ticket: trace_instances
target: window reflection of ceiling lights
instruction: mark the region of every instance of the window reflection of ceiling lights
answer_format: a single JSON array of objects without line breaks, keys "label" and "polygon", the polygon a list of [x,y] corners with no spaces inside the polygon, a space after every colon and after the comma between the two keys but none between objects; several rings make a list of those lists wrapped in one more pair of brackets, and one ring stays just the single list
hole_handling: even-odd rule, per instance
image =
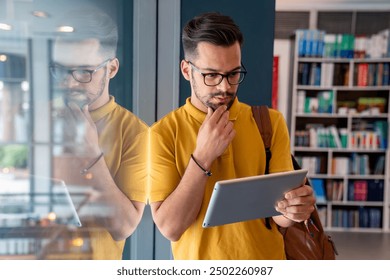
[{"label": "window reflection of ceiling lights", "polygon": [[4,23],[0,23],[0,30],[8,31],[12,30],[12,26],[8,24]]},{"label": "window reflection of ceiling lights", "polygon": [[32,15],[39,18],[48,18],[50,17],[49,13],[48,13],[44,11],[34,11],[33,10]]},{"label": "window reflection of ceiling lights", "polygon": [[7,55],[3,54],[0,54],[0,62],[4,62],[7,61]]},{"label": "window reflection of ceiling lights", "polygon": [[23,81],[21,84],[21,89],[26,92],[29,90],[29,85],[28,81]]},{"label": "window reflection of ceiling lights", "polygon": [[59,32],[69,33],[74,32],[74,28],[71,26],[59,26],[57,29],[58,33]]}]

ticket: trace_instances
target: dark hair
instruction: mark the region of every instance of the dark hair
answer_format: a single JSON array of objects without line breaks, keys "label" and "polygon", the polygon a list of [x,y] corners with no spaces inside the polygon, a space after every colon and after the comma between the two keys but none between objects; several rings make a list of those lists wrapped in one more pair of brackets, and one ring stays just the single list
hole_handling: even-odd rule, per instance
[{"label": "dark hair", "polygon": [[238,41],[241,47],[243,43],[243,36],[238,26],[236,25],[231,17],[214,12],[209,13],[205,13],[197,16],[190,20],[183,29],[182,36],[182,41],[185,58],[197,56],[197,47],[200,42],[205,42],[220,46],[230,46]]},{"label": "dark hair", "polygon": [[83,40],[94,39],[98,40],[100,44],[100,48],[99,51],[102,56],[107,59],[116,57],[118,38],[118,29],[116,24],[112,18],[104,12],[94,7],[93,9],[72,11],[65,16],[61,23],[71,23],[75,29],[75,33],[60,35],[61,40],[78,42]]}]

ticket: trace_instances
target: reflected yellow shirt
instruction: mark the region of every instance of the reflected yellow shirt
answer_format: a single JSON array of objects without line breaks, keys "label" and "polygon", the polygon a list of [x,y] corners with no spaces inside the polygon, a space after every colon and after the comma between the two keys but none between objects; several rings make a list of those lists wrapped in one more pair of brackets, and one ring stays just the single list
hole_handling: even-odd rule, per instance
[{"label": "reflected yellow shirt", "polygon": [[[263,219],[259,219],[204,229],[202,224],[215,182],[221,180],[264,174],[265,166],[265,156],[264,145],[252,114],[251,107],[240,102],[236,99],[230,109],[230,119],[234,124],[236,136],[222,155],[216,159],[211,167],[212,175],[207,182],[200,212],[195,222],[188,228],[177,242],[172,242],[173,257],[177,259],[285,259],[283,239],[273,222],[272,231],[266,228]],[[198,131],[205,118],[206,114],[193,106],[188,98],[185,105],[170,113],[151,127],[150,132],[151,149],[150,154],[151,161],[150,180],[150,195],[149,199],[151,203],[165,200],[174,190],[179,183],[187,167],[191,154],[195,148]],[[288,130],[282,114],[274,110],[270,110],[270,116],[274,132],[271,145],[272,157],[270,164],[270,173],[293,170],[290,153],[290,146]]]},{"label": "reflected yellow shirt", "polygon": [[[96,110],[91,112],[91,116],[95,123],[99,134],[99,144],[104,154],[104,158],[112,176],[116,184],[129,199],[145,203],[147,202],[147,160],[148,138],[148,126],[136,116],[132,113],[116,103],[114,97],[111,96],[109,102],[102,107]],[[93,259],[121,259],[125,241],[114,241],[108,231],[100,229],[90,232],[93,255]]]}]

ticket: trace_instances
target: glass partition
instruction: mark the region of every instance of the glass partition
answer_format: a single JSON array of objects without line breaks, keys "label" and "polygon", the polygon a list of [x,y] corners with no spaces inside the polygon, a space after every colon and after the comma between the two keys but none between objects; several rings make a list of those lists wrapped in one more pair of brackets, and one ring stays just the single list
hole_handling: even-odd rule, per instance
[{"label": "glass partition", "polygon": [[[93,224],[84,224],[80,227],[78,223],[95,213],[110,213],[110,209],[105,205],[97,203],[88,206],[83,203],[91,193],[90,181],[85,177],[78,179],[70,172],[69,167],[78,160],[79,154],[77,148],[81,141],[83,132],[81,126],[70,122],[69,113],[60,96],[56,94],[57,89],[50,73],[50,66],[53,62],[53,43],[57,37],[79,32],[80,28],[71,28],[78,25],[78,19],[65,16],[73,11],[90,10],[96,9],[104,11],[117,25],[119,36],[117,56],[122,68],[110,84],[110,94],[115,96],[117,103],[130,110],[132,105],[132,33],[133,1],[115,0],[43,0],[25,1],[9,0],[1,1],[0,18],[0,259],[93,259],[91,240],[94,231],[100,229]],[[126,245],[127,254],[125,258],[130,258],[130,245]]]}]

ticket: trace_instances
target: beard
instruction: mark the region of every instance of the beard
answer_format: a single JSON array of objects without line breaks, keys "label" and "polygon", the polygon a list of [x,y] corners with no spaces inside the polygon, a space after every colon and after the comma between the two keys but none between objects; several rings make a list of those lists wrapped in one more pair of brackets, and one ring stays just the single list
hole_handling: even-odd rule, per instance
[{"label": "beard", "polygon": [[233,103],[235,99],[236,95],[236,93],[228,92],[221,92],[211,93],[206,96],[200,98],[200,96],[195,92],[196,96],[202,101],[202,103],[209,107],[214,111],[221,106],[226,105],[228,110],[229,110]]},{"label": "beard", "polygon": [[229,91],[223,92],[221,91],[210,93],[204,96],[201,96],[198,89],[196,82],[194,81],[193,85],[192,85],[194,93],[197,99],[207,108],[209,107],[214,111],[221,106],[226,105],[229,110],[232,105],[237,95],[237,91],[235,92],[227,92]]},{"label": "beard", "polygon": [[93,104],[103,93],[103,90],[99,90],[98,92],[94,93],[89,92],[80,90],[67,90],[62,94],[64,102],[67,106],[70,102],[76,104],[81,110],[84,106]]},{"label": "beard", "polygon": [[75,104],[81,109],[86,105],[90,106],[92,104],[103,94],[106,83],[106,81],[103,77],[96,90],[80,88],[65,88],[61,89],[59,93],[62,97],[64,101],[65,105],[69,106],[68,105],[69,103],[73,103]]}]

